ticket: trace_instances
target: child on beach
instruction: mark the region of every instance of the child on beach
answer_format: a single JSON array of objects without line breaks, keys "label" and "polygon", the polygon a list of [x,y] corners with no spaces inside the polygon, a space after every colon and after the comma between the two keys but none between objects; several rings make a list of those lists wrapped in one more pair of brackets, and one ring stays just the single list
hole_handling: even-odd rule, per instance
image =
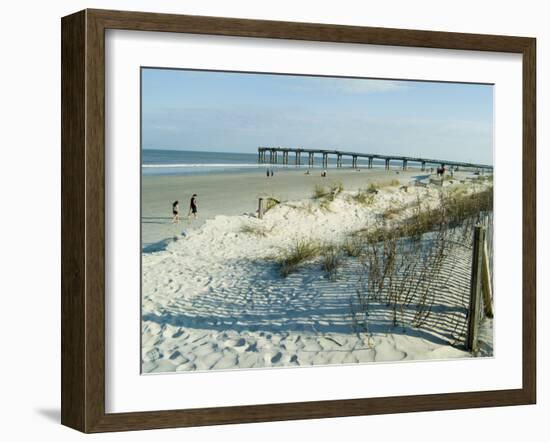
[{"label": "child on beach", "polygon": [[190,202],[189,218],[190,218],[192,214],[195,219],[196,219],[198,215],[197,212],[198,212],[197,201],[197,194],[193,194],[191,199]]},{"label": "child on beach", "polygon": [[178,223],[179,223],[179,201],[177,200],[173,202],[172,207],[172,213],[173,217],[171,222],[173,223],[171,224]]}]

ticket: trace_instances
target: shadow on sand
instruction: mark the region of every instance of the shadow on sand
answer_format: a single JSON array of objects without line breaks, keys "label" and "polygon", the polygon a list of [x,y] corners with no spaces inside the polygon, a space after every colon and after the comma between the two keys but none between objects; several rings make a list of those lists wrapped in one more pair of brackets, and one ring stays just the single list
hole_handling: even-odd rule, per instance
[{"label": "shadow on sand", "polygon": [[[280,277],[277,265],[273,262],[247,261],[242,260],[226,263],[228,273],[238,275],[231,281],[230,286],[212,282],[207,290],[199,295],[176,297],[160,312],[143,313],[142,319],[166,326],[222,331],[279,333],[292,332],[308,332],[316,334],[344,333],[349,335],[356,332],[351,306],[357,307],[357,291],[361,270],[357,260],[350,258],[344,262],[336,281],[329,281],[315,263],[304,266],[302,270],[285,278]],[[368,313],[368,332],[375,334],[400,334],[424,339],[438,345],[455,345],[464,334],[466,325],[469,273],[467,264],[460,268],[453,267],[450,259],[446,272],[451,278],[443,284],[437,285],[435,300],[430,308],[431,312],[420,327],[413,326],[416,310],[414,303],[404,306],[400,309],[398,320],[394,322],[392,308],[384,302],[371,302]]]}]

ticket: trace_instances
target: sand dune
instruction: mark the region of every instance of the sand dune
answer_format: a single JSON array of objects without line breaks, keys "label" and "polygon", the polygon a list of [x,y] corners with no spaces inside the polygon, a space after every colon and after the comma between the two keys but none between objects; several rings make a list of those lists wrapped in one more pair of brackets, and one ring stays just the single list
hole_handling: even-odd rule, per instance
[{"label": "sand dune", "polygon": [[[265,174],[257,172],[177,176],[142,176],[142,241],[144,249],[154,250],[162,246],[163,240],[181,232],[179,228],[194,229],[201,227],[205,221],[219,215],[240,215],[256,210],[258,197],[269,195],[285,201],[298,200],[310,197],[312,190],[316,184],[329,185],[336,182],[341,182],[347,190],[365,187],[372,182],[388,181],[396,179],[404,184],[418,176],[425,176],[423,172],[413,169],[406,171],[399,170],[365,169],[358,171],[347,169],[330,169],[327,178],[321,178],[319,169],[314,169],[310,175],[305,175],[304,169],[289,168],[279,169],[272,178],[266,178]],[[199,220],[185,221],[178,227],[170,225],[172,201],[178,200],[184,216],[188,215],[190,196],[197,192],[199,201]]]},{"label": "sand dune", "polygon": [[[276,263],[271,258],[301,239],[315,240],[325,244],[342,242],[350,233],[375,224],[389,205],[405,208],[396,217],[406,217],[409,206],[420,197],[426,207],[438,205],[440,188],[408,187],[407,191],[396,186],[382,188],[370,205],[358,204],[352,197],[354,191],[343,191],[326,208],[320,207],[319,201],[303,198],[286,201],[269,210],[261,221],[251,209],[248,214],[218,215],[187,231],[186,237],[177,232],[155,252],[143,254],[142,339],[143,373],[178,371],[358,363],[469,357],[469,353],[452,345],[463,339],[470,263],[468,253],[459,248],[442,263],[449,278],[432,292],[436,299],[432,313],[423,326],[394,325],[391,309],[383,303],[372,303],[368,333],[358,331],[351,311],[361,280],[361,268],[357,258],[344,258],[336,279],[329,279],[316,260],[306,263],[295,273],[283,279]],[[488,184],[464,185],[455,181],[452,185],[468,186],[468,191],[475,191]],[[489,333],[487,349],[492,350],[492,334]],[[414,313],[405,311],[404,318]],[[411,177],[402,175],[404,181]]]}]

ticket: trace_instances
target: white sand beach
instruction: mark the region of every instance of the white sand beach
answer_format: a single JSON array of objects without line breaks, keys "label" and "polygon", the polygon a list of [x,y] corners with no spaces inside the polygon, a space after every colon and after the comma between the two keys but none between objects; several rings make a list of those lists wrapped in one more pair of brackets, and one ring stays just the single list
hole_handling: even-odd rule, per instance
[{"label": "white sand beach", "polygon": [[[422,326],[409,325],[409,321],[391,321],[392,310],[383,303],[372,303],[367,330],[359,330],[351,307],[361,281],[361,262],[352,256],[343,257],[336,278],[328,278],[317,258],[306,262],[295,272],[283,278],[274,257],[303,240],[327,244],[342,244],[351,233],[376,225],[389,207],[400,207],[390,222],[397,222],[410,216],[413,205],[419,202],[426,208],[437,207],[441,193],[456,187],[467,193],[479,192],[491,185],[488,181],[471,183],[462,172],[442,187],[431,185],[424,187],[409,185],[412,179],[425,173],[418,170],[401,171],[367,170],[358,172],[347,170],[330,170],[328,179],[302,171],[279,171],[273,179],[251,173],[176,177],[144,177],[142,184],[142,232],[144,253],[142,259],[142,368],[144,373],[245,368],[279,367],[457,358],[472,356],[457,345],[464,334],[463,326],[467,312],[467,287],[470,269],[469,254],[460,250],[442,264],[448,277],[445,282],[429,291],[435,302]],[[197,192],[199,201],[199,220],[170,225],[170,203],[177,198],[186,216],[186,198]],[[315,184],[329,185],[340,181],[345,189],[324,205],[311,197]],[[389,184],[392,179],[400,181],[379,188],[369,204],[358,204],[353,195],[373,182]],[[256,218],[257,198],[262,195],[277,197],[282,202],[269,209],[262,220]],[[492,353],[492,324],[485,321],[484,355]]]}]

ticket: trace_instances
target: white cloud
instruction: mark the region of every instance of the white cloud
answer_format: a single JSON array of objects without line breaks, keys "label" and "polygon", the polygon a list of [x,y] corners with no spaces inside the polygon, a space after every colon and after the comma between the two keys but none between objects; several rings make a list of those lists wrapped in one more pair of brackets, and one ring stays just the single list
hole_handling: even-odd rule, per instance
[{"label": "white cloud", "polygon": [[374,93],[399,91],[408,89],[405,83],[391,80],[380,80],[362,79],[358,80],[348,79],[340,79],[340,81],[334,83],[334,89],[349,93],[360,93],[365,94]]},{"label": "white cloud", "polygon": [[315,78],[309,78],[298,85],[295,84],[287,88],[298,91],[331,92],[335,92],[349,94],[366,94],[403,91],[409,88],[406,82],[393,80],[365,79],[337,78],[327,77],[319,77]]}]

